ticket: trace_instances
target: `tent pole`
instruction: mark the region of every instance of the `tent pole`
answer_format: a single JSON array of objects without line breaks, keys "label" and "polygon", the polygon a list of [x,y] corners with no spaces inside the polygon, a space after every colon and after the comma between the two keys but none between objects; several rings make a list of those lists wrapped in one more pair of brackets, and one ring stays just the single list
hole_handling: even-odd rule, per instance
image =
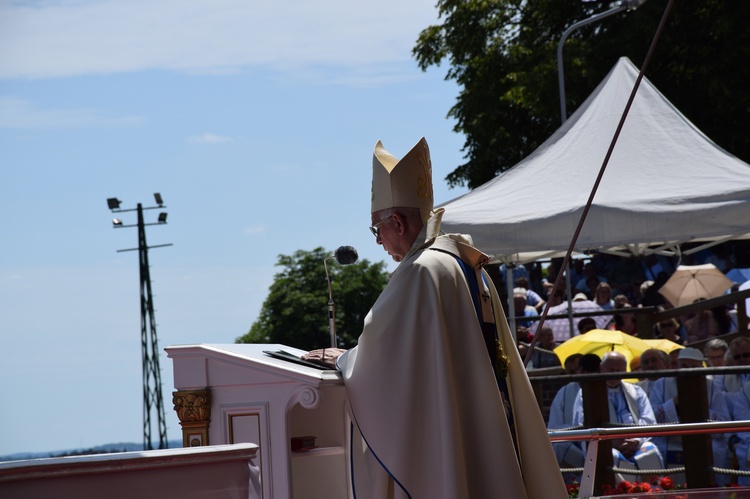
[{"label": "tent pole", "polygon": [[574,329],[573,311],[572,302],[572,289],[570,273],[570,265],[565,273],[566,283],[566,293],[568,305],[568,318],[569,322],[570,338],[576,335]]},{"label": "tent pole", "polygon": [[515,263],[510,262],[506,262],[506,285],[508,297],[509,326],[514,338],[518,338],[517,337],[514,302],[513,297],[514,282],[513,275],[513,268],[515,267]]}]

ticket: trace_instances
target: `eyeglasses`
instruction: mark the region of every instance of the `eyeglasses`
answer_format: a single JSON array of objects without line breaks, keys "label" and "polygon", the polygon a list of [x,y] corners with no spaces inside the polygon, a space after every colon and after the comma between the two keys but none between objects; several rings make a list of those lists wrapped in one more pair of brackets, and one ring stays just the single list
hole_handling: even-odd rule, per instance
[{"label": "eyeglasses", "polygon": [[741,354],[734,355],[733,358],[736,361],[740,361],[738,360],[750,358],[750,352],[745,352]]},{"label": "eyeglasses", "polygon": [[377,223],[369,227],[369,228],[373,235],[377,238],[379,237],[380,230],[379,226],[391,218],[392,218],[393,214],[381,220]]}]

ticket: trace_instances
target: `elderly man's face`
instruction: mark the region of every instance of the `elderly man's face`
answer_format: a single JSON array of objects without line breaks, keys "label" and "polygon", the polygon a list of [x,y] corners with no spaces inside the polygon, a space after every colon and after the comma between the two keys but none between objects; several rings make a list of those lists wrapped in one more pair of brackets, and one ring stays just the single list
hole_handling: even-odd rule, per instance
[{"label": "elderly man's face", "polygon": [[667,369],[667,365],[665,361],[659,352],[655,350],[648,350],[641,355],[641,369],[645,371],[656,370],[662,370]]},{"label": "elderly man's face", "polygon": [[678,359],[678,364],[680,369],[687,368],[698,368],[703,367],[703,362],[701,361],[696,360],[692,359]]},{"label": "elderly man's face", "polygon": [[725,351],[721,349],[709,349],[706,353],[706,357],[708,364],[712,367],[720,367],[725,365]]},{"label": "elderly man's face", "polygon": [[382,245],[384,249],[392,258],[395,262],[401,262],[410,249],[413,239],[409,240],[406,234],[406,230],[405,219],[402,215],[396,214],[387,215],[387,210],[381,210],[371,214],[371,222],[376,238],[376,243]]},{"label": "elderly man's face", "polygon": [[735,365],[740,366],[750,366],[750,343],[745,342],[737,344],[731,349],[732,357]]},{"label": "elderly man's face", "polygon": [[519,296],[514,296],[514,307],[516,311],[521,312],[525,309],[527,302],[526,298]]},{"label": "elderly man's face", "polygon": [[[600,372],[605,373],[619,373],[627,371],[627,359],[623,356],[610,356],[603,360],[600,366]],[[606,382],[609,387],[617,387],[622,381],[618,379],[613,379]]]}]

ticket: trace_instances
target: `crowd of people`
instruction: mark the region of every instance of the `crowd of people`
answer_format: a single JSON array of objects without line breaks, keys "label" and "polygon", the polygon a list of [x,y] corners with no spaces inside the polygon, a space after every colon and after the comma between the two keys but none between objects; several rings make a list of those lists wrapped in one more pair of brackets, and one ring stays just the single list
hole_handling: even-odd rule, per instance
[{"label": "crowd of people", "polygon": [[[548,319],[537,334],[538,318],[545,306],[549,306],[548,316],[567,308],[565,289],[553,289],[561,261],[553,260],[542,275],[536,266],[513,268],[514,282],[512,301],[519,349],[524,358],[535,334],[536,344],[527,364],[527,370],[561,366],[567,374],[599,373],[732,366],[750,366],[750,337],[738,336],[728,343],[722,336],[739,332],[736,304],[703,309],[676,317],[663,319],[653,324],[653,338],[668,340],[676,345],[668,351],[653,348],[629,361],[620,352],[608,352],[601,357],[594,354],[576,354],[566,357],[563,364],[553,350],[570,337],[595,329],[611,329],[638,336],[638,326],[632,308],[653,307],[663,311],[675,307],[658,292],[677,267],[676,262],[666,257],[619,258],[601,254],[588,260],[573,259],[569,268],[573,308],[588,311],[612,311],[612,315],[599,315],[574,319],[573,324],[567,319]],[[644,378],[635,383],[614,379],[606,381],[611,423],[642,425],[681,422],[676,377],[659,378]],[[684,455],[680,436],[613,440],[613,458],[615,466],[621,469],[652,469],[684,466]],[[715,421],[750,420],[750,372],[741,374],[709,375],[705,378],[709,419]],[[750,471],[750,432],[713,434],[711,439],[714,467]],[[571,382],[558,391],[549,410],[548,429],[574,428],[583,424],[582,390],[577,382]],[[561,468],[579,468],[583,467],[586,445],[582,442],[563,442],[554,444],[555,453]],[[692,265],[712,263],[723,273],[738,265],[730,246],[725,244],[704,253],[703,259],[683,262]],[[716,473],[717,486],[732,483],[750,486],[750,477]],[[676,483],[685,483],[684,474],[672,475]]]},{"label": "crowd of people", "polygon": [[[569,269],[573,312],[612,311],[612,315],[600,315],[587,318],[575,318],[572,324],[566,319],[548,319],[544,322],[553,328],[554,342],[537,343],[536,348],[549,351],[571,337],[595,328],[616,330],[638,336],[638,326],[633,308],[652,307],[664,311],[675,307],[658,291],[678,266],[674,259],[653,255],[641,258],[626,258],[603,254],[598,254],[588,259],[571,259]],[[526,349],[536,331],[539,318],[545,306],[549,306],[548,315],[567,314],[567,293],[565,289],[552,289],[563,259],[553,259],[543,271],[541,264],[520,265],[513,268],[514,287],[511,301],[519,349],[524,356]],[[662,338],[683,346],[738,332],[739,326],[737,304],[732,303],[685,314],[675,318],[662,319],[653,325],[653,338]],[[700,261],[696,257],[682,264],[712,263],[724,273],[738,265],[735,254],[745,252],[726,243],[705,251]],[[526,367],[533,368],[559,366],[552,357],[545,358],[535,352],[538,361]],[[508,279],[508,270],[501,266],[498,280]],[[498,289],[505,289],[505,282],[498,282]],[[740,283],[734,283],[733,291],[737,289]],[[740,265],[750,265],[740,259]]]},{"label": "crowd of people", "polygon": [[[610,422],[629,425],[648,425],[680,422],[680,408],[676,378],[668,377],[642,379],[635,383],[618,380],[607,380],[608,403],[610,410]],[[634,372],[730,366],[750,366],[750,337],[738,336],[728,344],[722,339],[716,338],[706,343],[703,351],[690,347],[677,349],[673,360],[666,352],[655,348],[646,350],[638,358]],[[613,440],[613,460],[616,467],[636,470],[670,468],[684,466],[684,455],[681,437],[677,436]],[[750,373],[705,376],[709,421],[750,421]],[[711,438],[714,467],[750,471],[748,451],[750,444],[750,432],[714,433]],[[578,382],[570,382],[558,391],[550,407],[548,429],[568,429],[583,425],[582,391]],[[595,354],[575,354],[565,358],[565,372],[571,374],[626,372],[628,367],[626,356],[612,350],[600,358]],[[585,444],[578,442],[554,443],[555,453],[561,468],[581,468],[584,462]],[[725,485],[736,482],[740,485],[750,485],[750,477],[715,473],[716,485]],[[671,477],[676,483],[685,483],[685,474],[677,473]]]}]

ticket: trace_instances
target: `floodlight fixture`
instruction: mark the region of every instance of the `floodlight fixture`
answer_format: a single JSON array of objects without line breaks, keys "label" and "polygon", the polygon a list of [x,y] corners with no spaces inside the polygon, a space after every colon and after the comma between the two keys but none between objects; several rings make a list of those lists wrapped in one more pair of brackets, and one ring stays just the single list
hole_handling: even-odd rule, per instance
[{"label": "floodlight fixture", "polygon": [[158,216],[158,223],[166,223],[167,219],[167,212],[161,212]]},{"label": "floodlight fixture", "polygon": [[154,193],[154,197],[155,201],[159,206],[163,206],[163,200],[160,193],[156,192],[158,193]]},{"label": "floodlight fixture", "polygon": [[116,218],[112,220],[114,227],[122,226],[123,224],[122,220],[117,218]]},{"label": "floodlight fixture", "polygon": [[110,210],[115,210],[120,208],[121,201],[119,199],[115,198],[109,198],[107,199],[108,207]]}]

